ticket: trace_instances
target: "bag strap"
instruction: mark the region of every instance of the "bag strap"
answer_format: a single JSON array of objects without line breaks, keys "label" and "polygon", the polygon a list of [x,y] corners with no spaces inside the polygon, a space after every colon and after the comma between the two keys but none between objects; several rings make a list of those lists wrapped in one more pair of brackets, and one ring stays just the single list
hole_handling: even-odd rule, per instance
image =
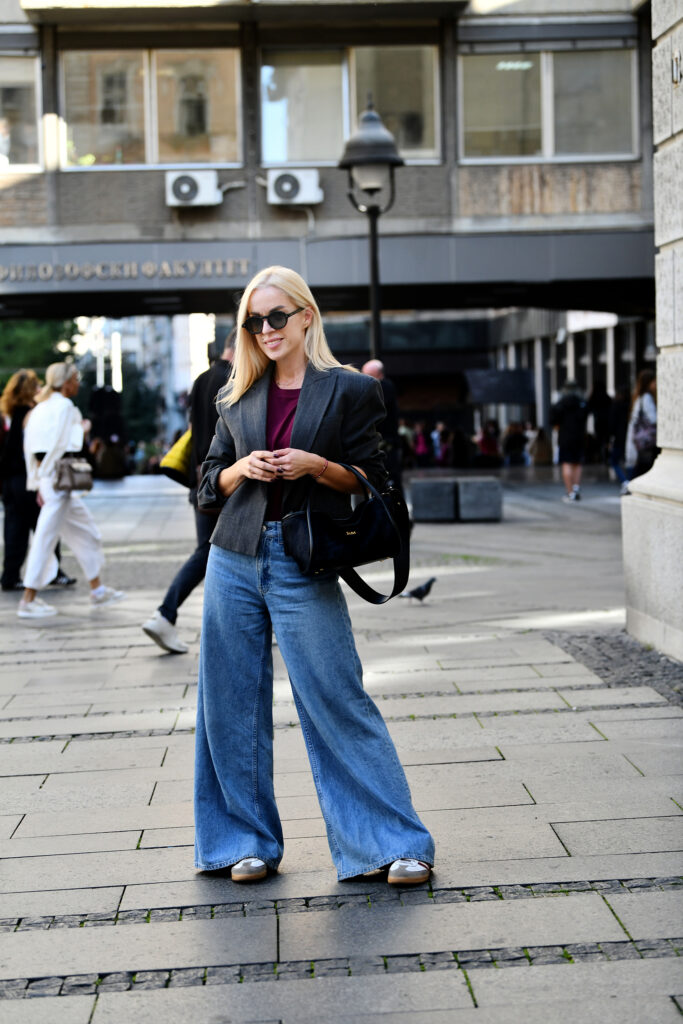
[{"label": "bag strap", "polygon": [[[343,468],[354,474],[365,489],[380,502],[399,539],[400,547],[397,555],[393,557],[394,581],[391,592],[385,595],[375,590],[351,567],[339,570],[339,574],[349,587],[367,602],[377,605],[385,603],[405,589],[408,581],[410,564],[409,551],[409,536],[404,536],[391,515],[381,494],[366,477],[351,465],[338,463]],[[312,487],[309,491],[306,509],[310,551],[312,557],[313,538],[310,514],[311,510]]]}]

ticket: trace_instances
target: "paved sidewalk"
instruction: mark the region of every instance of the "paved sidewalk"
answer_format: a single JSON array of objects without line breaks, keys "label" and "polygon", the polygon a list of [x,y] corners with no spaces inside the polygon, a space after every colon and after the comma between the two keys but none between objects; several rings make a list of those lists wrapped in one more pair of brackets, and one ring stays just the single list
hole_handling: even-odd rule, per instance
[{"label": "paved sidewalk", "polygon": [[437,839],[437,865],[430,885],[398,893],[376,879],[336,882],[287,679],[278,659],[275,698],[276,791],[285,829],[286,852],[279,875],[251,888],[195,872],[192,865],[192,747],[201,592],[180,609],[179,632],[192,646],[188,656],[164,656],[139,630],[192,543],[192,515],[180,489],[160,478],[135,478],[96,489],[87,499],[103,531],[108,557],[107,581],[130,591],[128,601],[110,609],[90,610],[85,585],[53,595],[61,615],[41,625],[16,619],[14,595],[0,596],[0,1014],[3,1024],[145,1022],[326,1022],[438,1024],[544,1024],[570,1016],[583,1024],[675,1021],[683,1011],[683,797],[681,771],[683,666],[643,650],[623,634],[618,497],[609,483],[588,484],[580,506],[562,505],[557,483],[507,480],[503,524],[417,525],[414,530],[412,584],[438,577],[428,601],[395,600],[380,609],[348,598],[369,691],[379,702],[407,771],[417,808]]}]

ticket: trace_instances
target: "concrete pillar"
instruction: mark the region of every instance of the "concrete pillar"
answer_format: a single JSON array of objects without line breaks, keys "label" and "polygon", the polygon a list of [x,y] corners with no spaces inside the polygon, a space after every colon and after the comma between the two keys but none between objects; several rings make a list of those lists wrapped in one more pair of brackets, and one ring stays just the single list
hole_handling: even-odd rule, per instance
[{"label": "concrete pillar", "polygon": [[610,395],[614,396],[616,388],[615,358],[615,331],[613,326],[606,329],[605,347],[606,355],[606,360],[605,369],[607,390]]},{"label": "concrete pillar", "polygon": [[656,260],[657,315],[658,443],[662,450],[651,471],[631,483],[631,495],[622,501],[622,516],[627,618],[627,628],[635,637],[683,661],[683,197],[680,168],[683,163],[683,82],[680,70],[683,47],[683,8],[666,0],[652,0],[653,64],[655,244],[660,248]]}]

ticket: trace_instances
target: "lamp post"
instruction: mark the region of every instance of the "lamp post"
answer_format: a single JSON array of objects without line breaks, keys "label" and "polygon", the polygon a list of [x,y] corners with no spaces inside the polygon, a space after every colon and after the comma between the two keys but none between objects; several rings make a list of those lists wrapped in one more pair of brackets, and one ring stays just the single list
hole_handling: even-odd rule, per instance
[{"label": "lamp post", "polygon": [[[367,109],[361,114],[357,132],[348,140],[339,167],[348,171],[349,184],[348,197],[352,204],[359,212],[367,214],[369,223],[370,291],[371,326],[370,345],[370,358],[381,359],[381,326],[379,293],[378,220],[381,215],[389,210],[395,198],[394,179],[394,168],[404,163],[397,150],[393,136],[385,127],[369,96]],[[385,195],[388,189],[388,198],[382,206],[380,192]],[[360,202],[356,195],[356,190],[364,195]]]}]

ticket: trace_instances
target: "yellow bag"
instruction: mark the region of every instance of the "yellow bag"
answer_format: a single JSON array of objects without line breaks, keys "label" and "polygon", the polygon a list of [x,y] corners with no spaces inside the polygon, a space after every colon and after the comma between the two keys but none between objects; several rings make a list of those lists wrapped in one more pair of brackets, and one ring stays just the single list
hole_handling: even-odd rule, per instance
[{"label": "yellow bag", "polygon": [[181,436],[163,457],[160,463],[160,471],[171,479],[188,488],[191,486],[190,473],[192,442],[192,432],[190,428]]}]

